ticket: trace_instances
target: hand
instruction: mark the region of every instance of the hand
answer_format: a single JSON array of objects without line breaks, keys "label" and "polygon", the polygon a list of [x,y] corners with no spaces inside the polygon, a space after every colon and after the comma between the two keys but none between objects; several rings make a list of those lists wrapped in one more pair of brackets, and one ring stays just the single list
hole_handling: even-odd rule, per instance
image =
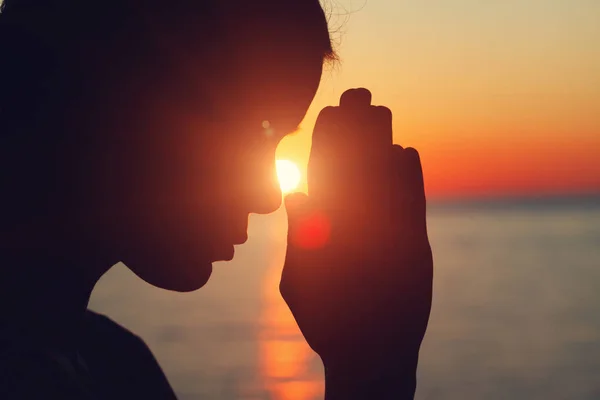
[{"label": "hand", "polygon": [[433,261],[426,229],[424,185],[419,155],[415,149],[392,145],[391,113],[388,108],[371,106],[371,94],[365,88],[344,92],[339,107],[326,107],[320,114],[315,127],[309,166],[309,196],[297,193],[285,198],[289,224],[287,253],[280,286],[281,292],[308,343],[321,356],[326,372],[326,398],[413,398],[415,388],[415,375],[419,348],[427,326],[431,306]]}]

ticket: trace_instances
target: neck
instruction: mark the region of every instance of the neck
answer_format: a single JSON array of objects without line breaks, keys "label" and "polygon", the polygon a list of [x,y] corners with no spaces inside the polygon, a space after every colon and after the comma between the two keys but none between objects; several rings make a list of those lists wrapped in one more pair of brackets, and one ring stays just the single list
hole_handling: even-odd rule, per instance
[{"label": "neck", "polygon": [[12,252],[0,253],[0,264],[2,280],[0,284],[0,308],[3,318],[0,324],[0,337],[6,337],[11,340],[31,342],[38,344],[63,348],[73,348],[76,344],[78,332],[86,310],[91,292],[99,277],[95,277],[83,268],[58,257],[24,254],[16,254]]}]

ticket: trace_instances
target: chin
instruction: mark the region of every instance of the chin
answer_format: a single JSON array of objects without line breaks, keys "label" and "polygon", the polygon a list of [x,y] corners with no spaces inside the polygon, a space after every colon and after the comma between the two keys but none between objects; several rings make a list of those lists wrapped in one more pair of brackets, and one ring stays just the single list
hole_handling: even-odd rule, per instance
[{"label": "chin", "polygon": [[179,292],[189,292],[197,290],[204,286],[208,281],[212,273],[212,262],[207,262],[184,265],[176,265],[166,262],[159,264],[154,262],[143,265],[137,265],[125,263],[126,266],[142,279],[153,286],[167,290]]},{"label": "chin", "polygon": [[191,292],[202,288],[210,279],[212,272],[212,263],[209,263],[205,266],[198,266],[192,273],[180,274],[174,274],[166,280],[154,285],[164,289],[179,292]]}]

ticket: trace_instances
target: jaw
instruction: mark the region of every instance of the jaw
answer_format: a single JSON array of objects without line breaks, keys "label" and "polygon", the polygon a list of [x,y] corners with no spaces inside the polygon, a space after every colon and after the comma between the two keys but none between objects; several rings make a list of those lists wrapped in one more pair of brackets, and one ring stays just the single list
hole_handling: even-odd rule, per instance
[{"label": "jaw", "polygon": [[123,263],[140,278],[153,286],[168,290],[180,292],[189,292],[194,291],[204,286],[208,281],[212,273],[212,263],[207,256],[201,256],[197,253],[187,253],[183,251],[174,251],[171,249],[160,249],[149,247],[139,254],[131,255],[122,259]]}]

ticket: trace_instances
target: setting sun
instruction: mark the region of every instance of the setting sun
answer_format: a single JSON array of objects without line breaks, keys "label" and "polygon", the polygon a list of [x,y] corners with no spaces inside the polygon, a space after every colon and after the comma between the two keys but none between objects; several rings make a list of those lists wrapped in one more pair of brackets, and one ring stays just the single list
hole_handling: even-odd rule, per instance
[{"label": "setting sun", "polygon": [[276,168],[278,179],[280,184],[281,190],[284,194],[292,191],[297,188],[300,182],[301,176],[299,169],[296,164],[288,160],[276,160]]}]

